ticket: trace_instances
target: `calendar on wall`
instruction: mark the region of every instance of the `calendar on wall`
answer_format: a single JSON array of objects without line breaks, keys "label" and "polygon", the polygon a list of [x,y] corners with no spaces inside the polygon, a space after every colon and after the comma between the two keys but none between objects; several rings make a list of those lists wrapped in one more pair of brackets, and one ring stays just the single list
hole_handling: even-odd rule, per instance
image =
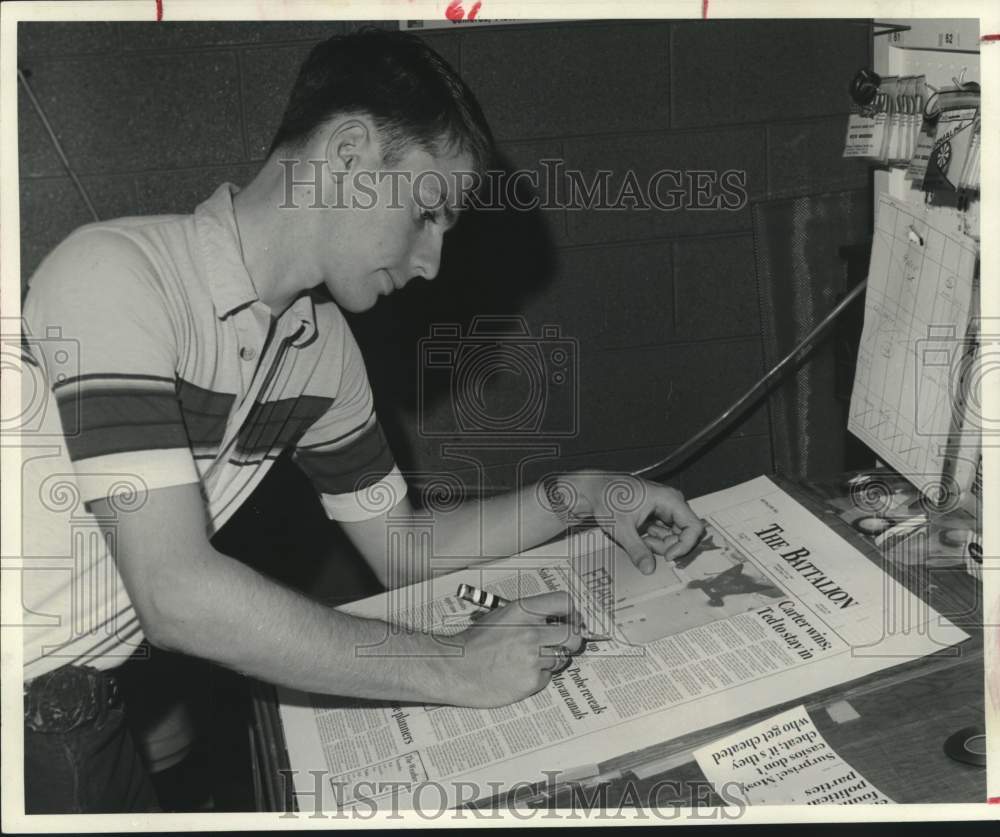
[{"label": "calendar on wall", "polygon": [[973,491],[979,466],[981,419],[979,403],[977,244],[973,238],[935,222],[924,208],[882,195],[879,200],[868,281],[865,317],[851,401],[848,428],[886,462],[937,503],[952,497],[967,497]]}]

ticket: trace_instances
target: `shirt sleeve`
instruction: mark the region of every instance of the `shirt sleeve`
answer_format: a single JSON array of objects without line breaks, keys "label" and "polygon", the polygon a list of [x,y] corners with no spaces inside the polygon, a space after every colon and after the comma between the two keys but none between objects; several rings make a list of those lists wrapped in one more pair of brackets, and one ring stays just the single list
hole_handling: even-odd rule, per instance
[{"label": "shirt sleeve", "polygon": [[68,454],[75,468],[83,501],[106,497],[128,483],[149,490],[199,481],[176,393],[177,341],[155,268],[140,246],[123,234],[99,228],[87,228],[72,235],[47,258],[33,277],[23,308],[25,352],[38,366],[56,405]]},{"label": "shirt sleeve", "polygon": [[405,481],[396,465],[390,448],[376,414],[370,385],[360,350],[343,316],[337,311],[334,324],[335,332],[327,337],[328,355],[321,363],[327,368],[340,371],[332,404],[306,431],[296,444],[294,458],[312,482],[329,517],[342,522],[364,521],[384,514],[405,498],[407,489]]}]

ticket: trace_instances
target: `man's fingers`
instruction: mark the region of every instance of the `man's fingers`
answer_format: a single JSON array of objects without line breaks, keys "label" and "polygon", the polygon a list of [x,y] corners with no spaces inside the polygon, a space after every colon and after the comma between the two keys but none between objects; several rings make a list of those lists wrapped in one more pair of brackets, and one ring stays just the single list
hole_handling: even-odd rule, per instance
[{"label": "man's fingers", "polygon": [[643,536],[643,540],[650,549],[657,555],[665,557],[669,548],[679,541],[679,537],[675,535],[669,535],[665,537],[658,537],[652,535],[648,533]]},{"label": "man's fingers", "polygon": [[586,639],[579,624],[575,625],[568,624],[548,627],[541,634],[542,638],[540,644],[542,656],[552,656],[551,648],[564,647],[569,653],[574,655],[580,653],[586,646]]},{"label": "man's fingers", "polygon": [[568,593],[560,590],[523,597],[516,600],[524,611],[533,615],[541,617],[543,622],[545,616],[566,616],[570,614],[573,608],[572,601]]},{"label": "man's fingers", "polygon": [[[550,614],[545,617],[545,624],[538,629],[538,634],[541,646],[564,647],[572,654],[579,653],[586,645],[585,633],[586,628],[580,615],[577,610],[573,607],[570,599],[571,609],[564,614]],[[569,596],[565,594],[568,601]]]},{"label": "man's fingers", "polygon": [[668,560],[672,560],[682,557],[691,551],[703,537],[705,532],[705,527],[702,521],[698,520],[697,525],[693,525],[681,529],[679,536],[678,542],[669,548],[665,556]]},{"label": "man's fingers", "polygon": [[665,493],[657,495],[655,514],[660,521],[668,521],[672,526],[674,533],[678,538],[678,542],[668,549],[666,556],[669,559],[675,559],[688,553],[703,537],[705,529],[705,524],[694,512],[679,493],[671,490],[670,494]]},{"label": "man's fingers", "polygon": [[574,631],[578,632],[583,630],[583,621],[570,596],[566,591],[556,591],[547,593],[535,595],[519,599],[516,603],[528,617],[531,623],[536,625],[540,623],[547,626],[560,627],[565,634],[567,626]]},{"label": "man's fingers", "polygon": [[654,519],[646,527],[645,533],[659,539],[664,539],[676,535],[669,526]]},{"label": "man's fingers", "polygon": [[566,646],[554,646],[543,649],[546,662],[545,668],[550,671],[553,676],[557,675],[567,668],[572,662],[573,653]]},{"label": "man's fingers", "polygon": [[[585,646],[587,641],[586,637],[588,633],[586,626],[578,612],[575,611],[567,617],[559,616],[546,616],[546,625],[552,627],[545,629],[544,633],[547,642],[564,645],[574,653],[579,653]],[[553,632],[556,636],[553,640]]]},{"label": "man's fingers", "polygon": [[656,566],[654,554],[630,522],[622,516],[617,516],[614,527],[611,531],[606,530],[609,535],[626,551],[633,563],[643,574],[650,574],[654,572]]},{"label": "man's fingers", "polygon": [[705,524],[693,511],[679,492],[673,491],[673,496],[668,500],[665,495],[658,496],[655,511],[656,517],[662,522],[671,524],[675,532],[679,529],[685,530],[691,528],[703,530]]},{"label": "man's fingers", "polygon": [[657,555],[664,555],[667,547],[663,539],[653,536],[648,533],[641,535],[643,541],[652,552]]}]

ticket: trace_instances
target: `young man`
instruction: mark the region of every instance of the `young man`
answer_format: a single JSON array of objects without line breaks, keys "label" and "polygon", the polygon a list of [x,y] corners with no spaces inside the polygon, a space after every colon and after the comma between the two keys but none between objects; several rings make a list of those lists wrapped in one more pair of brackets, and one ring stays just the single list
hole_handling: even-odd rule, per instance
[{"label": "young man", "polygon": [[[29,810],[139,810],[152,802],[114,707],[113,668],[138,638],[296,689],[337,695],[481,707],[508,704],[539,691],[583,644],[580,621],[566,595],[546,593],[492,612],[452,639],[462,652],[442,656],[438,642],[424,634],[389,634],[383,622],[344,615],[288,589],[213,549],[209,539],[247,498],[281,452],[289,449],[315,487],[330,518],[336,520],[384,584],[413,583],[429,574],[429,555],[389,567],[386,523],[407,518],[410,502],[377,420],[361,355],[340,310],[364,311],[417,276],[431,281],[438,272],[444,236],[460,212],[469,173],[484,170],[493,154],[489,128],[470,91],[446,63],[418,39],[402,34],[368,31],[317,45],[301,70],[267,164],[242,192],[224,184],[190,216],[132,218],[91,225],[75,232],[49,256],[32,279],[24,310],[29,336],[55,328],[79,343],[79,370],[51,383],[81,498],[113,539],[117,584],[127,595],[112,615],[112,638],[63,643],[57,656],[45,651],[44,631],[26,631],[26,779]],[[437,555],[505,556],[555,536],[571,522],[597,517],[644,572],[654,572],[656,554],[679,558],[698,542],[703,526],[675,490],[618,475],[581,473],[482,502],[469,502],[434,521]],[[82,775],[101,776],[107,790],[84,799],[73,783]],[[27,341],[47,370],[56,367],[55,341]],[[615,509],[609,495],[624,481],[636,500],[627,510]],[[65,794],[51,789],[53,776],[61,776]],[[356,653],[377,645],[378,656]]]}]

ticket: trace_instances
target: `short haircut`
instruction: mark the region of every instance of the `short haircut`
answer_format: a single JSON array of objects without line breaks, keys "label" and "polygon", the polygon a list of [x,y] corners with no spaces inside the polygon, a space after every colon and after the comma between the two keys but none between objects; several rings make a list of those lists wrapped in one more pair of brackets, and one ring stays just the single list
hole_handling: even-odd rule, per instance
[{"label": "short haircut", "polygon": [[382,142],[383,164],[395,165],[414,144],[434,156],[465,153],[471,155],[476,172],[485,172],[492,164],[495,152],[492,135],[478,102],[454,69],[421,39],[411,34],[366,27],[353,34],[332,37],[314,47],[300,69],[279,128],[269,150],[269,155],[280,147],[299,148],[329,119],[339,114],[366,114],[373,120]]}]

